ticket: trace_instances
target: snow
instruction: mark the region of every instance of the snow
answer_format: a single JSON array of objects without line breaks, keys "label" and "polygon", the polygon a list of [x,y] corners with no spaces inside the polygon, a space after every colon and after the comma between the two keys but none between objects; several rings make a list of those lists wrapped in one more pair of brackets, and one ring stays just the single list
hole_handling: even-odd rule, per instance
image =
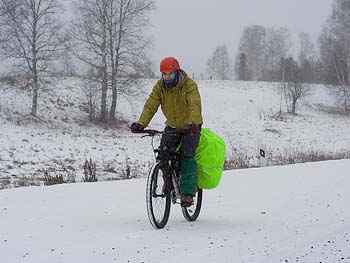
[{"label": "snow", "polygon": [[67,184],[47,187],[31,187],[0,190],[0,260],[5,263],[22,262],[167,262],[350,262],[350,211],[348,207],[350,198],[349,185],[350,160],[317,162],[278,167],[269,167],[243,170],[225,171],[218,189],[204,191],[202,211],[197,221],[189,223],[183,219],[179,205],[173,205],[168,225],[162,230],[153,229],[147,218],[145,199],[146,178],[108,182]]},{"label": "snow", "polygon": [[[0,186],[7,187],[15,186],[21,178],[32,179],[34,184],[42,181],[44,171],[61,171],[66,168],[77,176],[77,181],[81,180],[85,160],[91,158],[97,165],[98,176],[100,180],[113,180],[125,177],[127,165],[131,167],[131,177],[145,177],[154,159],[149,139],[141,139],[139,135],[130,134],[128,124],[138,119],[144,103],[156,80],[143,80],[139,96],[129,98],[132,103],[121,97],[118,101],[118,116],[119,124],[109,126],[93,125],[88,122],[88,115],[85,111],[87,99],[83,89],[83,84],[78,78],[58,78],[53,80],[48,91],[39,93],[38,119],[29,116],[31,101],[30,94],[26,91],[11,87],[2,83],[0,87]],[[348,117],[337,114],[331,114],[327,109],[336,105],[336,100],[328,87],[313,84],[311,94],[300,102],[297,116],[284,114],[277,120],[271,117],[280,110],[281,97],[278,91],[278,83],[223,81],[197,81],[202,97],[204,126],[211,129],[223,137],[227,145],[227,156],[236,159],[240,156],[245,156],[253,166],[259,166],[259,148],[264,147],[270,160],[289,153],[300,152],[320,152],[329,153],[350,152],[350,126]],[[151,123],[149,128],[162,129],[165,118],[158,112]],[[283,104],[282,111],[286,111]]]},{"label": "snow", "polygon": [[[38,119],[29,116],[31,100],[30,94],[25,91],[0,83],[0,189],[22,185],[41,184],[44,171],[61,171],[65,168],[77,176],[77,181],[81,181],[85,159],[91,159],[96,162],[99,182],[67,184],[44,187],[26,187],[0,190],[0,262],[140,262],[321,262],[350,262],[350,211],[348,207],[350,199],[349,184],[350,160],[344,160],[226,171],[218,188],[204,192],[203,205],[199,220],[189,223],[183,217],[179,206],[173,206],[168,225],[162,230],[153,230],[147,216],[145,200],[146,176],[150,166],[154,161],[150,139],[129,133],[128,125],[138,117],[155,80],[143,80],[141,94],[130,99],[132,104],[122,98],[118,102],[118,123],[108,126],[89,123],[87,114],[84,109],[86,102],[82,82],[77,78],[56,79],[48,92],[40,93]],[[299,152],[350,153],[350,131],[349,116],[334,114],[337,101],[330,88],[317,85],[312,85],[311,94],[300,102],[297,115],[293,116],[283,113],[278,120],[271,116],[280,111],[281,99],[277,83],[222,81],[198,81],[202,98],[204,126],[211,129],[223,137],[227,145],[227,156],[236,159],[244,155],[254,165],[260,165],[259,149],[264,146],[270,166],[272,159],[284,154]],[[150,128],[161,129],[165,120],[159,112],[152,121]],[[127,165],[131,167],[131,180],[117,180],[125,177]]]}]

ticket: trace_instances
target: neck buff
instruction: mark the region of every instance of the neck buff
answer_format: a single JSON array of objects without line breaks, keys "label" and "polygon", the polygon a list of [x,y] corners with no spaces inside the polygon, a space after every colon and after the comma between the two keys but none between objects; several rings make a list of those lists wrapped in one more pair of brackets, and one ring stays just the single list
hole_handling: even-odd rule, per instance
[{"label": "neck buff", "polygon": [[174,88],[177,84],[179,76],[179,72],[176,70],[175,72],[174,70],[174,75],[172,79],[168,80],[164,80],[166,79],[162,78],[164,85],[165,83],[166,88],[170,89]]}]

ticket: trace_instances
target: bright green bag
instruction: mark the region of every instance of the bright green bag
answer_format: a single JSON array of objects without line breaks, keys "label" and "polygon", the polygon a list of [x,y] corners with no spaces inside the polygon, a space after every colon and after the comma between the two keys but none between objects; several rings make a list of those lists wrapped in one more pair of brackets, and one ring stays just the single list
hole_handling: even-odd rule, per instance
[{"label": "bright green bag", "polygon": [[206,128],[201,129],[200,141],[195,153],[195,157],[197,161],[198,173],[197,183],[200,189],[212,189],[218,186],[220,181],[224,166],[226,147],[225,143],[222,138],[213,132]]}]

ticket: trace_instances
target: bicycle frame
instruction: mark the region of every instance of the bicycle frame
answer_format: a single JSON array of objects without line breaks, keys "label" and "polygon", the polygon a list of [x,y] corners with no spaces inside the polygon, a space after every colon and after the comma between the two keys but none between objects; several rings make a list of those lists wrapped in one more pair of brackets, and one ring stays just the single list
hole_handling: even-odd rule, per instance
[{"label": "bicycle frame", "polygon": [[[156,149],[153,143],[153,139],[156,135],[163,136],[161,135],[170,136],[179,136],[183,135],[183,131],[171,131],[169,132],[153,130],[145,130],[141,133],[146,133],[146,135],[141,136],[143,137],[148,136],[152,137],[152,147],[155,154],[156,161],[159,162],[160,166],[165,174],[168,185],[170,182],[172,185],[166,187],[171,187],[174,191],[172,196],[172,203],[175,204],[178,199],[181,199],[181,196],[179,184],[181,175],[181,164],[182,160],[181,151],[181,146],[182,140],[179,145],[176,149],[172,149],[166,148],[162,149],[160,146]],[[154,192],[154,197],[162,197],[155,193]]]},{"label": "bicycle frame", "polygon": [[141,133],[145,133],[142,137],[148,136],[152,137],[152,146],[156,161],[149,173],[146,190],[146,200],[148,217],[152,226],[158,229],[163,228],[167,223],[169,218],[171,203],[175,204],[177,203],[181,205],[181,209],[184,217],[187,221],[195,221],[198,217],[201,209],[202,201],[202,189],[198,189],[195,198],[194,196],[195,202],[190,206],[186,206],[176,200],[181,199],[181,194],[180,187],[182,163],[181,144],[175,149],[170,149],[162,144],[156,149],[154,146],[153,139],[156,135],[177,136],[185,134],[175,130],[165,131],[164,132],[155,130],[145,130]]}]

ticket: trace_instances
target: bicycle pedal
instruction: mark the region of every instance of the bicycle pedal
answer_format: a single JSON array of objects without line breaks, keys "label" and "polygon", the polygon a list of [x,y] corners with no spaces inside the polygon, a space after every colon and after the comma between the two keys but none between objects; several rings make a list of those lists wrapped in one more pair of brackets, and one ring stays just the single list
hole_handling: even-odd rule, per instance
[{"label": "bicycle pedal", "polygon": [[180,203],[182,207],[188,207],[186,208],[193,206],[194,204],[194,202],[182,202]]}]

